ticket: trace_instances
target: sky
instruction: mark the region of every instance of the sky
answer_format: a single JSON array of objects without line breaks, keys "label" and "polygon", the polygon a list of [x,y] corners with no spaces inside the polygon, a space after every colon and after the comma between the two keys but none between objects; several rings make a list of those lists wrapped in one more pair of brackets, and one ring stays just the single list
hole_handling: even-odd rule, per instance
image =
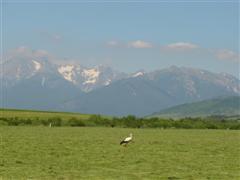
[{"label": "sky", "polygon": [[3,0],[1,16],[2,22],[2,53],[8,55],[21,48],[25,48],[36,51],[40,51],[53,56],[55,61],[59,60],[68,62],[76,61],[86,66],[93,66],[101,64],[111,66],[117,70],[125,72],[132,72],[142,69],[149,71],[165,68],[174,65],[179,66],[199,68],[215,72],[226,72],[238,77],[240,68],[239,49],[239,1],[204,1],[200,2],[186,1],[130,1],[108,2],[98,1],[94,2],[86,1],[39,1],[34,0],[22,1],[17,1]]}]

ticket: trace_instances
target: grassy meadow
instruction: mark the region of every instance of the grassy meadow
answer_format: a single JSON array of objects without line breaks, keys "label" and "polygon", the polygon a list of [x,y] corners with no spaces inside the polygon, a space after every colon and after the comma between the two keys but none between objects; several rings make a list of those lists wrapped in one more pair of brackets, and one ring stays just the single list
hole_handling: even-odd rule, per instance
[{"label": "grassy meadow", "polygon": [[[114,128],[94,127],[51,127],[37,126],[33,127],[29,126],[2,126],[0,129],[0,180],[11,179],[164,179],[168,180],[181,179],[217,179],[236,180],[240,179],[240,132],[235,130],[209,130],[149,129]],[[134,137],[134,142],[125,147],[119,145],[120,140],[132,132]]]},{"label": "grassy meadow", "polygon": [[28,118],[37,120],[40,119],[44,119],[58,117],[62,117],[60,118],[64,120],[68,120],[71,118],[76,118],[87,119],[91,116],[88,114],[73,113],[67,112],[60,112],[42,111],[26,110],[8,109],[0,109],[0,117],[10,118],[15,117],[21,118],[28,119]]}]

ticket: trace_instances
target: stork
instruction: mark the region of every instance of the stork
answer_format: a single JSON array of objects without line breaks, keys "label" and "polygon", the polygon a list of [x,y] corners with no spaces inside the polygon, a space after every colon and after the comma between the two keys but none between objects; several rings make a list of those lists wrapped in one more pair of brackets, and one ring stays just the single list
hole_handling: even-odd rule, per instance
[{"label": "stork", "polygon": [[130,141],[131,143],[133,136],[132,138],[132,133],[130,133],[130,136],[125,138],[125,139],[120,142],[120,145],[124,144],[126,146]]}]

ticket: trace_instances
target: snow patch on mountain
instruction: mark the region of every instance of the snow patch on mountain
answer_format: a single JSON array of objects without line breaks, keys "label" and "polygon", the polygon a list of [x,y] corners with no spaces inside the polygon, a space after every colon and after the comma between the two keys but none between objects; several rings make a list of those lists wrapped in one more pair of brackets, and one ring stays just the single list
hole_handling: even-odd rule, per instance
[{"label": "snow patch on mountain", "polygon": [[111,83],[111,79],[109,79],[103,84],[106,86],[107,86]]},{"label": "snow patch on mountain", "polygon": [[132,75],[132,77],[134,77],[143,76],[144,74],[144,72],[140,72],[142,71],[138,72]]},{"label": "snow patch on mountain", "polygon": [[58,72],[63,75],[64,79],[65,79],[71,82],[74,82],[73,77],[73,72],[74,66],[72,65],[64,65],[66,66],[61,66],[58,68]]},{"label": "snow patch on mountain", "polygon": [[38,62],[34,60],[32,61],[34,64],[35,70],[37,71],[41,69],[42,65]]},{"label": "snow patch on mountain", "polygon": [[86,81],[82,84],[92,84],[96,83],[97,80],[100,74],[100,71],[98,69],[92,68],[94,69],[87,69],[83,70],[82,74],[86,79]]},{"label": "snow patch on mountain", "polygon": [[19,67],[17,67],[16,75],[16,79],[19,80],[21,77],[21,68]]}]

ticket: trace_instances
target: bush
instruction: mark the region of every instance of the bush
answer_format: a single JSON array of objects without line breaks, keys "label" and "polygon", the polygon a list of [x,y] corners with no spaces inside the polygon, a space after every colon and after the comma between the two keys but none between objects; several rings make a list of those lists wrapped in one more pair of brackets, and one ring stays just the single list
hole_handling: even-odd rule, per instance
[{"label": "bush", "polygon": [[20,119],[19,121],[18,117],[14,117],[16,118],[10,118],[8,121],[8,125],[13,126],[18,126],[20,123]]},{"label": "bush", "polygon": [[150,119],[146,118],[139,118],[131,115],[124,117],[120,117],[106,118],[99,115],[91,115],[88,120],[84,120],[75,118],[74,117],[66,121],[62,121],[61,117],[53,117],[46,119],[39,120],[39,118],[32,118],[34,119],[28,118],[27,119],[16,117],[10,118],[4,117],[0,117],[0,126],[16,126],[23,125],[36,126],[40,125],[49,126],[50,124],[53,126],[74,126],[78,127],[87,126],[94,126],[115,127],[138,128],[173,128],[196,129],[229,129],[240,130],[240,120],[227,120],[222,117],[221,118],[217,117],[192,118],[185,118],[178,120],[169,119],[151,118]]},{"label": "bush", "polygon": [[61,126],[62,124],[62,119],[59,117],[53,117],[48,119],[48,124],[52,123],[50,124],[53,126]]},{"label": "bush", "polygon": [[68,120],[68,125],[72,126],[73,127],[81,127],[85,126],[84,122],[81,120],[76,118],[72,118]]}]

